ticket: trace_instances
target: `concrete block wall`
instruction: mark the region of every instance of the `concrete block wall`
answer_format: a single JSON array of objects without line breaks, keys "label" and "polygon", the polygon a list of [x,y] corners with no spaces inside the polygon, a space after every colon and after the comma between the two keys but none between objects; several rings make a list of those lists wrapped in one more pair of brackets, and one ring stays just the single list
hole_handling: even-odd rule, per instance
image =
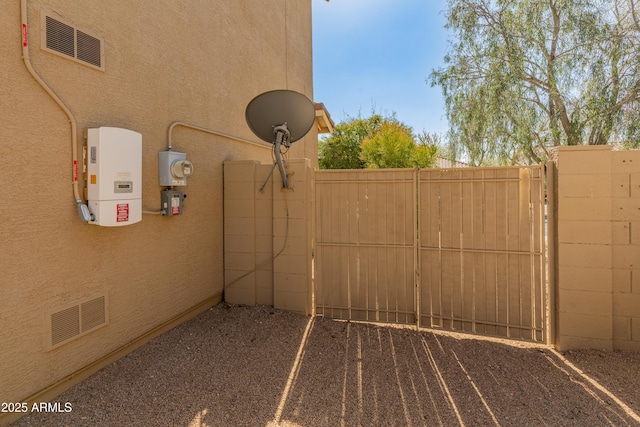
[{"label": "concrete block wall", "polygon": [[562,350],[574,348],[629,349],[640,350],[640,279],[634,289],[634,271],[640,277],[640,231],[634,240],[634,224],[640,230],[640,151],[612,152],[609,146],[561,147],[558,162],[558,256],[557,347]]},{"label": "concrete block wall", "polygon": [[312,232],[313,170],[310,165],[309,159],[294,159],[287,162],[290,185],[291,189],[283,189],[280,173],[274,172],[273,186],[273,283],[274,307],[281,309],[308,314],[312,314]]},{"label": "concrete block wall", "polygon": [[283,189],[279,171],[269,164],[264,165],[254,161],[225,161],[224,174],[225,301],[236,304],[253,305],[270,305],[280,309],[308,314],[312,313],[311,237],[312,215],[312,171],[309,159],[293,159],[286,162],[291,189]]},{"label": "concrete block wall", "polygon": [[252,305],[257,304],[256,287],[256,208],[255,183],[256,168],[260,164],[256,161],[236,161],[224,163],[224,195],[223,200],[224,216],[224,297],[227,302]]},{"label": "concrete block wall", "polygon": [[612,231],[612,261],[613,343],[615,349],[631,350],[640,351],[640,151],[611,151],[612,169],[611,181],[612,187],[611,223]]}]

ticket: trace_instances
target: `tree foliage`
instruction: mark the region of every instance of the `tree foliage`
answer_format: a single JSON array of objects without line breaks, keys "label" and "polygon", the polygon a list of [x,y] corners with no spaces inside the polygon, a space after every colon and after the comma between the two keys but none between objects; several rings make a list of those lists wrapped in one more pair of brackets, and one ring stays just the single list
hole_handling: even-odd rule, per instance
[{"label": "tree foliage", "polygon": [[328,138],[319,142],[319,167],[322,169],[360,169],[366,167],[365,162],[360,158],[362,141],[368,138],[379,130],[384,119],[382,116],[374,113],[369,118],[365,119],[359,117],[355,118],[351,118],[338,124]]},{"label": "tree foliage", "polygon": [[445,60],[445,67],[432,71],[430,84],[442,86],[450,125],[449,138],[453,150],[466,155],[468,161],[475,166],[497,160],[501,163],[537,162],[546,157],[548,147],[583,144],[606,144],[613,140],[625,140],[633,146],[640,145],[640,28],[636,0],[448,0],[447,26],[455,36]]},{"label": "tree foliage", "polygon": [[331,135],[319,144],[319,165],[321,169],[397,168],[407,168],[416,166],[425,167],[434,167],[439,147],[423,135],[418,135],[419,143],[416,143],[416,139],[411,128],[400,122],[394,115],[387,118],[373,112],[369,118],[352,118],[337,125]]}]

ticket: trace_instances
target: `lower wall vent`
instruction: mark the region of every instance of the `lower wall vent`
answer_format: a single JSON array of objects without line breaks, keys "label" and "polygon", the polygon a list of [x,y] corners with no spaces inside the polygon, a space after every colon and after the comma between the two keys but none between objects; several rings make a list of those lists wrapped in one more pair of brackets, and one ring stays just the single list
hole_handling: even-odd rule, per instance
[{"label": "lower wall vent", "polygon": [[81,318],[81,332],[87,332],[97,327],[106,323],[106,301],[104,296],[102,296],[88,301],[81,304],[80,308]]},{"label": "lower wall vent", "polygon": [[47,347],[51,349],[55,348],[96,329],[108,323],[107,308],[107,300],[106,295],[99,295],[79,302],[73,305],[62,308],[49,313],[47,317],[48,322]]},{"label": "lower wall vent", "polygon": [[73,306],[58,312],[51,314],[51,345],[54,346],[70,339],[80,334],[80,306]]}]

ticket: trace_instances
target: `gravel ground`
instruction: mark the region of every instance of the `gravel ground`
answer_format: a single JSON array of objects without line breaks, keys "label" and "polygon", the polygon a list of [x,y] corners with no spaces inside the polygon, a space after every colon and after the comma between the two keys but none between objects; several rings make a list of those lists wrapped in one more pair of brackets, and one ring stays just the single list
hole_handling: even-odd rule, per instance
[{"label": "gravel ground", "polygon": [[16,422],[12,426],[190,426],[395,426],[404,425],[449,426],[466,425],[569,426],[640,425],[640,353],[573,351],[563,355],[544,347],[498,340],[486,340],[451,334],[299,316],[265,307],[236,307],[220,304],[199,316],[158,337],[126,357],[105,368],[58,397],[55,402],[71,403],[73,410],[68,413],[33,413]]}]

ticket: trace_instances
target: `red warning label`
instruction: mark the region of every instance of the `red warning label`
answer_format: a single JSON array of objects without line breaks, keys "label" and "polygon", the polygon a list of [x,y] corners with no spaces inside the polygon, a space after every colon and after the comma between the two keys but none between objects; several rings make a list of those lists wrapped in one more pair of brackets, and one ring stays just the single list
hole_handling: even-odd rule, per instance
[{"label": "red warning label", "polygon": [[23,47],[27,47],[28,45],[28,32],[26,23],[23,23],[22,26],[22,31]]},{"label": "red warning label", "polygon": [[173,197],[171,201],[171,215],[180,215],[180,198],[178,197]]},{"label": "red warning label", "polygon": [[117,217],[116,221],[119,222],[127,222],[129,219],[129,204],[117,204]]}]

